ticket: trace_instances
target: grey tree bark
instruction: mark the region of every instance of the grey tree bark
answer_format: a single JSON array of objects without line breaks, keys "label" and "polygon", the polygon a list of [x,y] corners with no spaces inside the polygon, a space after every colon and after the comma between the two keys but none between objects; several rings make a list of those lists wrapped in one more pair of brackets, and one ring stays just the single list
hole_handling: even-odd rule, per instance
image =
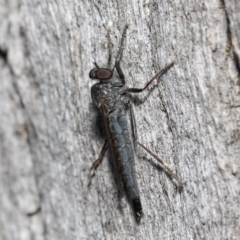
[{"label": "grey tree bark", "polygon": [[[73,1],[1,0],[0,5],[0,142],[0,239],[176,239],[240,239],[240,160],[240,30],[240,2],[236,0],[231,1],[129,1],[125,0],[109,1],[85,0]],[[140,224],[136,224],[131,208],[126,199],[119,200],[115,181],[110,163],[111,159],[108,154],[97,171],[90,188],[87,187],[87,175],[92,162],[97,158],[104,140],[99,136],[95,122],[96,114],[91,102],[90,89],[93,83],[87,76],[94,60],[103,67],[107,61],[107,30],[110,26],[115,57],[125,22],[130,24],[122,65],[128,86],[143,86],[160,69],[176,58],[179,63],[160,79],[155,82],[148,92],[139,96],[143,103],[134,107],[137,123],[139,140],[166,162],[186,184],[182,192],[177,191],[173,183],[157,162],[142,149],[136,148],[135,166],[144,212],[144,216]]]}]

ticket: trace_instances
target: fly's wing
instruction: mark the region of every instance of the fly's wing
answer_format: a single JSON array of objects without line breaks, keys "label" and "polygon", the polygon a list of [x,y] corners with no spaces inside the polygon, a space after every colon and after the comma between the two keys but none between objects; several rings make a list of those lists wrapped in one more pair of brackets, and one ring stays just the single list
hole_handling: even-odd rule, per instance
[{"label": "fly's wing", "polygon": [[101,106],[101,107],[103,114],[103,118],[106,132],[108,144],[109,147],[111,152],[111,156],[113,160],[114,170],[117,183],[119,192],[119,196],[122,197],[123,195],[123,187],[121,179],[120,171],[119,170],[119,166],[117,161],[117,157],[114,150],[113,141],[109,125],[109,114],[106,105],[103,103]]}]

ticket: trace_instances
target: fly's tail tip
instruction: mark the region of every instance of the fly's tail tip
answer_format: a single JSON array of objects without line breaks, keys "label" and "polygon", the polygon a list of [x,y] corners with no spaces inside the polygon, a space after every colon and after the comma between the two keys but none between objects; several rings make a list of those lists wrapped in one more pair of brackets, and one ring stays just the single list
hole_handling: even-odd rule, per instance
[{"label": "fly's tail tip", "polygon": [[143,215],[142,207],[141,202],[139,197],[138,197],[134,199],[133,200],[133,206],[135,213],[137,222],[139,223]]},{"label": "fly's tail tip", "polygon": [[136,217],[137,223],[141,223],[140,222],[143,215],[143,213],[141,210],[140,212],[136,212]]}]

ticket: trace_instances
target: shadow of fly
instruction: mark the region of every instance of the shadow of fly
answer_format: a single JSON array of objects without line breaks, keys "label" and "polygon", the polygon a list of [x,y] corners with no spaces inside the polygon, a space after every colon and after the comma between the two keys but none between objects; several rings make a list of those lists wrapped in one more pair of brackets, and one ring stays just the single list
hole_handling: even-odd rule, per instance
[{"label": "shadow of fly", "polygon": [[[133,159],[134,157],[132,144],[129,135],[125,113],[126,109],[130,109],[132,133],[132,137],[134,144],[138,144],[160,163],[169,176],[176,181],[181,188],[184,184],[161,159],[142,144],[137,139],[135,119],[134,117],[133,110],[130,100],[130,93],[140,93],[146,90],[151,83],[157,78],[160,77],[173,67],[176,62],[174,61],[167,65],[148,81],[144,88],[129,88],[125,86],[125,77],[120,66],[128,25],[125,25],[116,59],[114,67],[110,68],[112,53],[112,45],[110,39],[110,35],[108,30],[108,45],[109,51],[108,64],[106,68],[99,67],[95,61],[94,63],[95,67],[89,72],[89,77],[100,81],[92,86],[91,91],[92,100],[99,110],[100,115],[103,120],[106,135],[106,139],[99,156],[90,169],[89,178],[89,185],[96,169],[102,161],[107,148],[110,148],[111,156],[113,162],[114,170],[120,198],[123,196],[123,188],[125,190],[134,210],[137,222],[140,222],[143,212],[138,188],[133,166]],[[113,78],[113,74],[115,68],[121,80]]]}]

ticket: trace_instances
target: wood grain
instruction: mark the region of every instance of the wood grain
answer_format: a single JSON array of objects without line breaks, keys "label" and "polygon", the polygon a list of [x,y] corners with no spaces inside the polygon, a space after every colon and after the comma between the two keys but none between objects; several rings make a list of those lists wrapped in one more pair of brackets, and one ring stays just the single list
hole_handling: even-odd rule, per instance
[{"label": "wood grain", "polygon": [[[82,0],[50,1],[9,0],[0,2],[0,161],[0,239],[151,239],[238,239],[240,234],[240,190],[239,186],[240,172],[240,71],[239,58],[240,54],[239,15],[240,3],[236,0],[232,4],[222,1],[134,1],[119,0],[113,1]],[[154,152],[172,168],[177,175],[187,183],[183,191],[179,193],[171,180],[152,157],[138,147],[135,158],[136,171],[144,213],[140,226],[136,224],[132,210],[126,199],[119,200],[109,154],[97,171],[90,188],[86,187],[89,168],[98,155],[104,142],[95,124],[96,116],[89,91],[93,83],[87,75],[93,67],[92,61],[97,61],[100,66],[106,65],[108,56],[107,41],[107,28],[111,28],[111,38],[115,57],[125,22],[130,24],[122,65],[128,87],[142,87],[156,72],[175,59],[179,62],[165,75],[154,83],[149,92],[139,96],[140,101],[134,106],[139,140]]]}]

